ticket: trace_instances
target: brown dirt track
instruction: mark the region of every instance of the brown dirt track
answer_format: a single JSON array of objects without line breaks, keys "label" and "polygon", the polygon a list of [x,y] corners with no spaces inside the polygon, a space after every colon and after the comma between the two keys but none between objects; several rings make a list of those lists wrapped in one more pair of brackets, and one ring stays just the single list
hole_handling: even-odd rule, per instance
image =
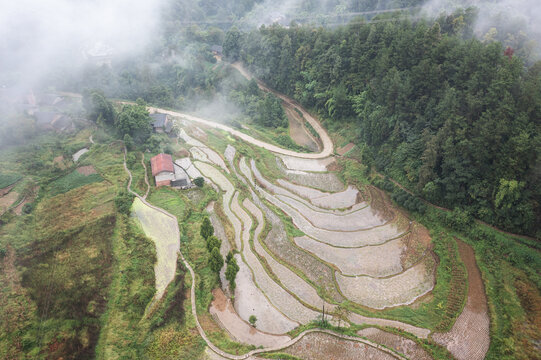
[{"label": "brown dirt track", "polygon": [[437,333],[433,335],[433,339],[438,343],[446,347],[457,360],[483,360],[490,344],[489,329],[490,331],[490,322],[487,309],[487,301],[480,271],[477,266],[474,252],[471,246],[457,239],[458,249],[462,260],[466,267],[468,275],[468,295],[467,302],[461,314],[450,331],[446,333]]}]

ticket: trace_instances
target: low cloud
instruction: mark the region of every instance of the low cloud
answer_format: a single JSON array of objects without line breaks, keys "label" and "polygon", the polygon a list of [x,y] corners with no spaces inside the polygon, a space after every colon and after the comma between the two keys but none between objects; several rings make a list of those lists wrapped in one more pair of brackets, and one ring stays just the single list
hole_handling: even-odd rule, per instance
[{"label": "low cloud", "polygon": [[2,1],[0,16],[0,86],[17,84],[27,86],[38,83],[46,74],[61,69],[75,69],[93,56],[106,54],[121,57],[136,54],[145,48],[157,35],[162,8],[164,0],[40,0]]}]

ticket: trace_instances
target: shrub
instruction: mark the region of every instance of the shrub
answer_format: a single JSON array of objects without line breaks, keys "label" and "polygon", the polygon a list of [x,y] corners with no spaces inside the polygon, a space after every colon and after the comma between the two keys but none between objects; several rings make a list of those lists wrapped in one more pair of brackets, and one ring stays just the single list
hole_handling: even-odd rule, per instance
[{"label": "shrub", "polygon": [[196,178],[195,178],[193,182],[194,182],[195,185],[201,188],[202,186],[203,188],[204,183],[204,179],[202,177],[198,177]]},{"label": "shrub", "polygon": [[216,248],[219,250],[221,246],[221,242],[217,237],[212,235],[213,236],[209,236],[206,240],[206,246],[208,251],[211,252],[212,252],[213,249]]},{"label": "shrub", "polygon": [[122,190],[116,196],[114,200],[114,203],[116,208],[118,212],[122,214],[129,215],[134,196],[126,191]]},{"label": "shrub", "polygon": [[227,257],[229,260],[227,264],[227,266],[225,274],[226,279],[230,282],[231,290],[234,290],[236,286],[235,282],[236,276],[239,270],[239,267],[236,261],[231,252],[230,252]]},{"label": "shrub", "polygon": [[203,220],[200,230],[200,235],[205,239],[207,239],[214,234],[214,229],[208,217],[205,217]]},{"label": "shrub", "polygon": [[220,253],[218,248],[213,248],[210,254],[209,263],[211,270],[216,273],[219,273],[224,264],[224,262],[223,258]]},{"label": "shrub", "polygon": [[257,317],[255,315],[251,315],[249,318],[249,322],[252,326],[256,327],[255,326],[257,320]]}]

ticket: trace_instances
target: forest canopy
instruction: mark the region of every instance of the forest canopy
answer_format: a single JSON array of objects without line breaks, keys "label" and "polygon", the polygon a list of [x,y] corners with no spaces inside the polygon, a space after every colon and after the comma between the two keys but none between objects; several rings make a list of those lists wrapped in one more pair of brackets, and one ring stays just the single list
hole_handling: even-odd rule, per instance
[{"label": "forest canopy", "polygon": [[227,41],[223,52],[237,55],[260,78],[272,87],[293,97],[305,106],[317,112],[330,123],[345,123],[353,128],[352,141],[368,145],[369,156],[365,157],[379,171],[385,173],[430,201],[449,208],[459,208],[478,218],[511,231],[532,234],[539,230],[541,189],[538,185],[541,179],[539,152],[541,145],[541,61],[527,67],[522,59],[516,56],[506,57],[501,43],[493,41],[484,42],[470,37],[472,12],[461,12],[459,22],[445,16],[433,23],[398,20],[369,24],[357,23],[335,29],[311,28],[300,26],[283,27],[274,25],[243,34],[235,44],[239,48],[229,49]]}]

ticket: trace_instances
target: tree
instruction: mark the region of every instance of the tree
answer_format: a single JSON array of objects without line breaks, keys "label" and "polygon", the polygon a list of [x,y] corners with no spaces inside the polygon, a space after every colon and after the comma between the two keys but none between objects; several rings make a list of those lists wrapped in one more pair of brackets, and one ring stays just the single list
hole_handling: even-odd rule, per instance
[{"label": "tree", "polygon": [[254,328],[257,320],[257,317],[255,315],[251,315],[249,318],[249,322]]},{"label": "tree", "polygon": [[114,203],[116,208],[118,212],[122,214],[129,215],[130,213],[131,207],[134,197],[132,194],[124,190],[121,190],[116,196],[114,199]]},{"label": "tree", "polygon": [[226,270],[225,275],[226,278],[229,282],[231,289],[234,290],[236,286],[235,282],[236,276],[239,270],[239,267],[236,260],[234,256],[229,257],[229,254],[233,254],[230,252],[228,255],[229,261],[228,261]]},{"label": "tree", "polygon": [[235,61],[239,59],[241,46],[240,45],[241,35],[239,30],[234,26],[226,33],[223,47],[224,55],[232,61]]},{"label": "tree", "polygon": [[130,135],[133,139],[135,143],[142,144],[150,137],[152,132],[151,121],[149,114],[145,106],[139,105],[125,105],[122,109],[115,121],[115,128],[117,129],[121,136]]},{"label": "tree", "polygon": [[133,150],[134,146],[133,140],[131,136],[129,134],[125,134],[123,140],[126,147],[128,151],[129,151]]},{"label": "tree", "polygon": [[206,240],[206,246],[208,251],[210,252],[215,248],[216,248],[220,249],[221,245],[221,242],[216,236],[212,235],[213,236],[209,236]]},{"label": "tree", "polygon": [[210,254],[209,260],[209,264],[212,271],[216,273],[219,273],[224,264],[224,262],[223,257],[222,257],[218,248],[213,248]]},{"label": "tree", "polygon": [[208,217],[204,217],[203,221],[200,228],[200,234],[205,240],[207,239],[214,234],[214,229]]},{"label": "tree", "polygon": [[196,186],[200,187],[200,188],[204,186],[204,178],[202,177],[198,177],[193,180],[195,181],[193,181]]},{"label": "tree", "polygon": [[100,90],[92,89],[94,90],[87,90],[83,91],[83,100],[82,98],[83,106],[89,119],[95,122],[102,122],[109,125],[113,125],[115,118],[115,112],[111,102],[107,100],[103,92]]}]

